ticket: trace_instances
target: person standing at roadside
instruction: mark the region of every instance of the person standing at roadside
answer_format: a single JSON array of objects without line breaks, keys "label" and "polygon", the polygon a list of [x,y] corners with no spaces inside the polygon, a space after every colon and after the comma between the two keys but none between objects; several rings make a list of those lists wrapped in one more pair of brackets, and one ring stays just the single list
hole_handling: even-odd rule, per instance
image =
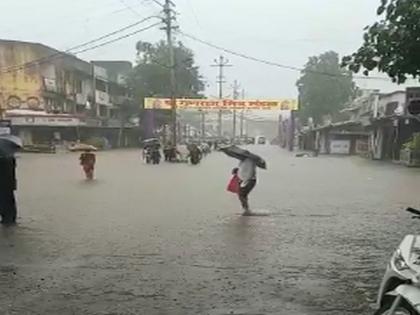
[{"label": "person standing at roadside", "polygon": [[11,225],[16,223],[17,211],[15,197],[15,191],[17,187],[16,174],[16,161],[14,155],[8,156],[0,156],[0,213],[1,219],[0,224]]},{"label": "person standing at roadside", "polygon": [[246,158],[246,159],[240,162],[239,167],[238,175],[239,179],[239,199],[241,203],[242,207],[244,211],[243,215],[250,215],[251,213],[249,205],[248,197],[250,193],[254,188],[256,184],[257,180],[256,175],[256,162],[250,158]]}]

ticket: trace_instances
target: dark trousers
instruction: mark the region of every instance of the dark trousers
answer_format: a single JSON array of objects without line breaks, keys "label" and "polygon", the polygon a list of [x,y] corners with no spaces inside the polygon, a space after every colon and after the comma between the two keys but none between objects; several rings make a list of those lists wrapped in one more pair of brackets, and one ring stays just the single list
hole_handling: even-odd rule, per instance
[{"label": "dark trousers", "polygon": [[245,211],[249,211],[250,210],[249,206],[248,197],[249,193],[252,191],[256,184],[256,180],[254,178],[253,180],[249,180],[245,186],[240,186],[239,195],[239,199],[243,208]]},{"label": "dark trousers", "polygon": [[14,191],[12,190],[8,190],[0,192],[0,214],[2,219],[1,222],[4,223],[15,223],[16,221],[17,212],[15,198]]}]

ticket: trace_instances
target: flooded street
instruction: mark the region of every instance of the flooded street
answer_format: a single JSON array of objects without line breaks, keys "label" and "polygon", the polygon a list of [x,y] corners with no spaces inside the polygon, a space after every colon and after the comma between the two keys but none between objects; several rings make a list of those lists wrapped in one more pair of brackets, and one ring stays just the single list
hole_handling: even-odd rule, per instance
[{"label": "flooded street", "polygon": [[257,187],[250,196],[251,206],[266,216],[242,217],[238,200],[225,190],[235,161],[218,152],[212,153],[199,166],[163,164],[156,166],[142,164],[138,150],[98,153],[97,180],[90,183],[83,181],[77,154],[37,155],[22,155],[18,160],[18,178],[19,226],[12,228],[0,228],[0,314],[180,314],[207,314],[212,315],[249,314],[367,314],[372,312],[380,280],[391,253],[405,234],[417,232],[420,228],[402,209],[407,206],[419,207],[420,203],[419,185],[420,170],[356,158],[325,157],[313,158],[296,158],[278,147],[260,146],[251,149],[266,158],[269,171],[259,171]]}]

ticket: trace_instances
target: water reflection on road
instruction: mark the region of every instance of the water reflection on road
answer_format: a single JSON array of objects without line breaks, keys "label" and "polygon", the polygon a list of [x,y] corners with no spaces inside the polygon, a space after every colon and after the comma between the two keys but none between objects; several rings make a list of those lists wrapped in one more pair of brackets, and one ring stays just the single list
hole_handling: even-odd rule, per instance
[{"label": "water reflection on road", "polygon": [[21,222],[17,228],[0,229],[0,308],[12,314],[325,314],[360,314],[370,312],[384,267],[393,249],[405,234],[417,232],[417,225],[401,210],[406,206],[420,205],[420,196],[417,192],[420,171],[356,158],[321,157],[317,158],[296,158],[275,147],[263,146],[252,148],[268,159],[269,171],[259,171],[259,182],[251,197],[251,204],[266,216],[241,217],[237,199],[224,190],[235,162],[219,153],[213,153],[198,166],[164,164],[152,166],[141,164],[138,151],[112,151],[98,154],[97,182],[89,183],[83,182],[76,155],[23,155],[19,160],[19,198]]}]

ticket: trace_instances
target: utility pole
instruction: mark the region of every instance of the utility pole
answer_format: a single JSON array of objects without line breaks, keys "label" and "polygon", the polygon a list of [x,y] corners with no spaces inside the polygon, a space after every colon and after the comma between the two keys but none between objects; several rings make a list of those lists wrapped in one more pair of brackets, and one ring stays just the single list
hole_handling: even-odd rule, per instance
[{"label": "utility pole", "polygon": [[[240,119],[240,137],[242,138],[244,135],[244,113],[245,109],[242,109]],[[242,99],[245,99],[245,91],[246,90],[242,89],[241,96]]]},{"label": "utility pole", "polygon": [[170,0],[165,0],[163,12],[165,16],[163,20],[165,24],[164,30],[166,31],[167,43],[169,52],[170,74],[170,92],[172,117],[171,122],[173,139],[172,140],[174,147],[177,143],[177,123],[176,100],[176,86],[175,61],[173,43],[172,35],[172,31],[177,28],[173,24],[174,17],[172,7],[176,5]]},{"label": "utility pole", "polygon": [[[236,100],[239,98],[239,90],[240,86],[237,80],[234,81],[233,90],[233,99]],[[236,136],[236,108],[234,105],[233,112],[233,128],[232,132],[233,136],[233,140],[235,140]]]},{"label": "utility pole", "polygon": [[201,134],[202,140],[204,140],[206,135],[205,134],[205,110],[201,109]]},{"label": "utility pole", "polygon": [[[229,64],[229,60],[221,55],[219,58],[214,60],[215,64],[211,65],[213,67],[218,67],[219,69],[219,74],[217,80],[218,85],[219,89],[219,99],[223,99],[223,83],[225,83],[224,78],[224,67],[230,67],[233,65]],[[222,136],[222,109],[219,109],[218,116],[218,137],[221,138]]]}]

